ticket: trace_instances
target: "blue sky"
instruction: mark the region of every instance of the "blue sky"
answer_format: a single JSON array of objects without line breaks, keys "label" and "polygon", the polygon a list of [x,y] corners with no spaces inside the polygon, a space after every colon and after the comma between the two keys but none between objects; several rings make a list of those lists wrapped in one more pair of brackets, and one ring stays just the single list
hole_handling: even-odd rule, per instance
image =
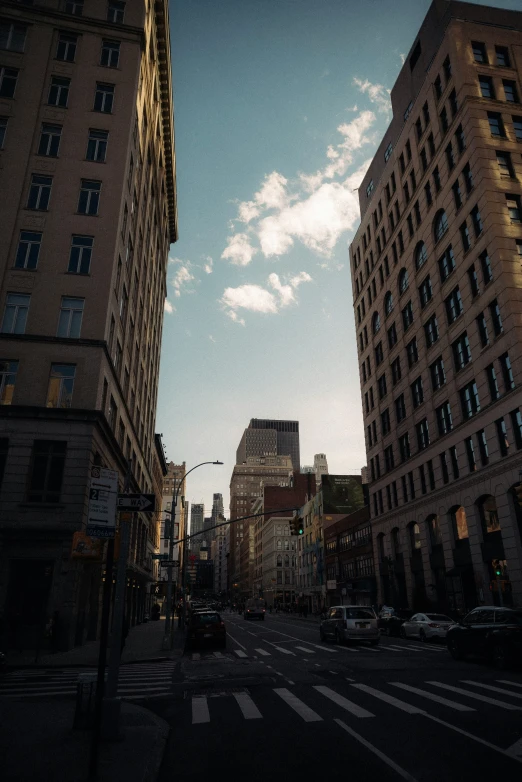
[{"label": "blue sky", "polygon": [[[222,492],[228,509],[229,483],[239,440],[251,417],[299,419],[302,464],[312,463],[314,453],[326,452],[331,473],[357,472],[366,463],[348,253],[348,247],[359,223],[357,187],[391,117],[388,95],[430,4],[429,0],[177,0],[170,4],[177,168],[179,241],[171,247],[156,430],[162,432],[168,459],[191,467],[202,461],[220,459],[224,467],[204,466],[188,477],[187,500],[211,506],[213,492]],[[485,4],[519,10],[519,0],[490,0]]]}]

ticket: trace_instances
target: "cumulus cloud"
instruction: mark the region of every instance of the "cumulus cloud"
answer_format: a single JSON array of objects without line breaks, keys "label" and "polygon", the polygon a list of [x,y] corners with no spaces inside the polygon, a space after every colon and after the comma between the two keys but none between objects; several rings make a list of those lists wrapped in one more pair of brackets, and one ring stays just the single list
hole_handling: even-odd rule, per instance
[{"label": "cumulus cloud", "polygon": [[228,316],[235,322],[245,325],[245,321],[238,314],[238,310],[244,310],[266,314],[275,314],[285,307],[296,302],[295,291],[301,283],[312,281],[311,276],[305,272],[301,272],[283,283],[277,273],[270,273],[268,280],[268,285],[272,290],[268,289],[256,284],[244,284],[235,288],[231,287],[225,289],[220,302]]},{"label": "cumulus cloud", "polygon": [[175,311],[175,308],[172,304],[168,299],[165,299],[164,305],[164,309],[166,313],[171,314]]},{"label": "cumulus cloud", "polygon": [[204,269],[205,273],[210,274],[213,272],[213,261],[212,257],[208,256],[206,256],[204,265]]},{"label": "cumulus cloud", "polygon": [[180,297],[182,290],[186,288],[195,278],[193,274],[190,272],[188,263],[180,266],[177,271],[172,281],[174,288],[174,293],[176,297]]},{"label": "cumulus cloud", "polygon": [[241,202],[238,207],[238,220],[245,223],[249,223],[260,215],[262,209],[280,209],[287,203],[288,199],[286,188],[288,180],[278,172],[275,171],[266,176],[259,191],[255,193],[253,199],[249,201]]},{"label": "cumulus cloud", "polygon": [[211,333],[209,336],[209,340],[214,343],[216,343],[216,339],[215,338]]},{"label": "cumulus cloud", "polygon": [[354,76],[353,82],[363,94],[367,94],[371,102],[376,106],[378,111],[387,115],[391,115],[391,111],[390,90],[379,84],[373,84],[368,80],[362,80]]},{"label": "cumulus cloud", "polygon": [[228,238],[228,244],[221,256],[222,259],[229,260],[231,264],[242,266],[248,265],[257,251],[251,244],[249,236],[245,233],[238,233]]}]

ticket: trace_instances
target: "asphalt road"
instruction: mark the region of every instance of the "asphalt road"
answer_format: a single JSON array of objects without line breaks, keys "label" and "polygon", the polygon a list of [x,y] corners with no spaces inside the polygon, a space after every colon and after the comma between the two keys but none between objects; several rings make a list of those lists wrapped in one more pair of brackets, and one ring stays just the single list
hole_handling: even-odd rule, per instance
[{"label": "asphalt road", "polygon": [[344,777],[359,780],[408,780],[412,782],[457,782],[492,778],[508,782],[522,779],[522,670],[500,672],[480,662],[453,662],[445,647],[385,637],[376,648],[365,644],[346,646],[320,642],[318,625],[282,615],[267,615],[265,622],[245,621],[240,614],[224,614],[228,635],[227,650],[207,649],[188,651],[176,671],[173,696],[152,699],[145,703],[173,726],[159,781],[168,782],[175,778],[191,782],[229,777],[272,782]]}]

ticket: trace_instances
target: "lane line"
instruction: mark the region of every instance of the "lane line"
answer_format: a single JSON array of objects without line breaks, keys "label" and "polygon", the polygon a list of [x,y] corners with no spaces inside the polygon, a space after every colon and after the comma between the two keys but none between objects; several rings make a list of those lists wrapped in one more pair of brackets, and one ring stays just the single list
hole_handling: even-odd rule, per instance
[{"label": "lane line", "polygon": [[359,718],[365,718],[374,717],[374,714],[352,702],[326,686],[314,686],[314,689],[353,715]]},{"label": "lane line", "polygon": [[270,656],[270,653],[265,650],[261,648],[254,650],[256,651],[260,654],[264,656]]},{"label": "lane line", "polygon": [[522,699],[522,694],[517,692],[511,692],[508,690],[477,682],[470,680],[460,680],[464,683],[474,686],[489,690],[490,691],[498,693],[502,695],[506,695],[513,698]]},{"label": "lane line", "polygon": [[207,699],[207,696],[192,696],[192,724],[201,724],[210,722],[210,718]]},{"label": "lane line", "polygon": [[397,645],[388,645],[385,647],[391,649],[389,650],[406,651],[410,651],[418,653],[422,652],[423,650],[413,647],[409,648],[405,647],[401,647]]},{"label": "lane line", "polygon": [[507,754],[516,758],[522,758],[522,738],[518,740],[508,748],[506,750]]},{"label": "lane line", "polygon": [[292,652],[289,650],[282,647],[279,647],[274,644],[275,648],[282,652],[283,653],[289,655],[296,656],[294,652]]},{"label": "lane line", "polygon": [[458,711],[465,712],[475,711],[475,709],[471,707],[452,701],[441,696],[436,695],[422,689],[398,682],[388,682],[393,686],[397,687],[406,691],[411,692],[429,700],[436,702]]},{"label": "lane line", "polygon": [[372,752],[381,760],[385,763],[407,782],[418,782],[418,780],[397,764],[390,758],[378,749],[372,744],[353,730],[341,720],[336,718],[334,721],[344,730],[350,735],[358,741],[365,747]]},{"label": "lane line", "polygon": [[246,650],[247,647],[246,647],[238,641],[227,631],[227,634],[232,640],[235,643],[243,649]]},{"label": "lane line", "polygon": [[238,650],[234,650],[235,654],[239,657],[241,658],[245,658],[248,656],[244,651],[237,649]]},{"label": "lane line", "polygon": [[313,654],[316,653],[312,650],[305,647],[300,646],[296,646],[295,648],[305,652],[306,653]]},{"label": "lane line", "polygon": [[470,698],[503,708],[507,710],[516,711],[522,711],[522,707],[504,703],[504,702],[463,689],[435,681],[427,681],[427,683],[433,686],[448,690],[449,691],[458,693]]},{"label": "lane line", "polygon": [[240,692],[238,693],[234,693],[234,697],[240,708],[244,718],[248,720],[253,719],[261,719],[262,715],[252,699],[246,692]]},{"label": "lane line", "polygon": [[315,647],[316,648],[333,653],[338,653],[338,650],[336,649],[315,644],[308,644]]},{"label": "lane line", "polygon": [[454,725],[427,713],[424,713],[427,718],[475,741],[513,760],[522,764],[522,758],[509,753],[509,749],[505,750],[497,746]]},{"label": "lane line", "polygon": [[364,684],[352,684],[351,686],[377,698],[397,708],[410,714],[424,714],[425,712],[418,708],[396,698]]},{"label": "lane line", "polygon": [[286,688],[274,688],[274,692],[292,708],[306,722],[314,722],[323,721],[322,717],[310,708]]},{"label": "lane line", "polygon": [[219,658],[223,658],[223,654],[222,653],[218,651],[214,651],[213,653],[214,657]]},{"label": "lane line", "polygon": [[522,688],[522,684],[520,683],[515,682],[507,680],[495,680],[499,683],[506,684],[517,687]]}]

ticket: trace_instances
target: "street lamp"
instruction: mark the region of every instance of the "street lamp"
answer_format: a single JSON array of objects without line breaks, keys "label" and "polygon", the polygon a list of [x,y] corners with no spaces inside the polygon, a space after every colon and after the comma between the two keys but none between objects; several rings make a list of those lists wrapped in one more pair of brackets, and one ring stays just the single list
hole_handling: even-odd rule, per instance
[{"label": "street lamp", "polygon": [[[183,474],[178,483],[175,494],[173,505],[171,511],[164,511],[171,514],[171,520],[169,533],[169,561],[171,562],[173,557],[174,543],[174,531],[176,516],[177,503],[181,487],[183,482],[190,473],[201,466],[210,464],[215,465],[223,465],[223,462],[217,460],[215,461],[205,461],[195,466]],[[167,609],[165,625],[164,642],[164,648],[170,646],[171,621],[172,603],[172,566],[168,566],[167,583]],[[186,547],[186,541],[183,545],[183,562],[180,562],[182,577],[182,585],[183,587],[184,563]]]}]

